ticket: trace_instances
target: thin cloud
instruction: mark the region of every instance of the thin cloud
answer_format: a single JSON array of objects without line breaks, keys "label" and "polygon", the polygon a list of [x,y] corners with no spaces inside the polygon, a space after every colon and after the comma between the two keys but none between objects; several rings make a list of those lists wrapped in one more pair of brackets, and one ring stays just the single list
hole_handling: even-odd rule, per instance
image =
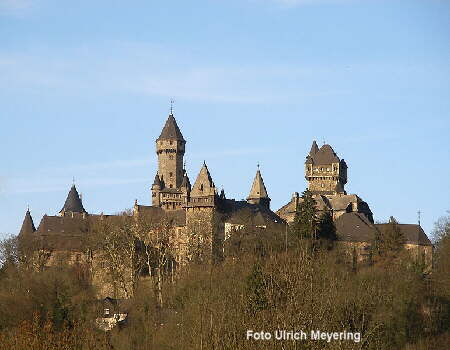
[{"label": "thin cloud", "polygon": [[[173,96],[187,100],[244,103],[257,103],[280,102],[299,97],[310,97],[337,94],[348,94],[348,91],[320,86],[314,87],[306,83],[313,75],[329,76],[324,67],[290,67],[256,66],[252,63],[244,64],[240,66],[220,65],[213,66],[209,63],[203,63],[193,56],[190,65],[185,64],[181,66],[178,62],[167,62],[167,57],[182,57],[178,54],[168,55],[163,48],[132,44],[110,44],[111,48],[86,48],[60,50],[56,55],[48,50],[36,49],[26,55],[20,54],[0,53],[0,87],[9,90],[29,90],[44,93],[48,92],[85,94],[93,91],[106,94],[119,92],[129,94],[149,96]],[[273,86],[282,86],[283,88],[274,90]]]},{"label": "thin cloud", "polygon": [[17,16],[21,16],[26,14],[30,12],[30,11],[35,5],[35,1],[31,0],[0,0],[0,14]]}]

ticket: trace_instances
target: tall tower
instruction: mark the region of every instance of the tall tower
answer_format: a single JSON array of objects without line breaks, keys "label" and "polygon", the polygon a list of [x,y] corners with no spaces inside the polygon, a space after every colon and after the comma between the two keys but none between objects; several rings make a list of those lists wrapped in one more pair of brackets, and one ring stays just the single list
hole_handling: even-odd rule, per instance
[{"label": "tall tower", "polygon": [[185,152],[185,145],[186,143],[173,115],[171,112],[164,126],[160,135],[156,141],[156,151],[158,158],[158,170],[152,186],[152,205],[161,207],[167,210],[174,210],[181,209],[183,202],[186,202],[190,188],[190,184],[187,186],[188,179],[184,179],[186,174],[183,168],[183,159]]},{"label": "tall tower", "polygon": [[183,178],[183,159],[185,152],[185,145],[186,143],[173,115],[174,114],[170,114],[160,135],[156,142],[156,151],[158,158],[158,174],[161,181],[163,181],[166,188],[180,188]]},{"label": "tall tower", "polygon": [[305,165],[305,177],[308,182],[308,190],[315,194],[331,195],[342,194],[346,194],[344,187],[347,182],[347,166],[344,160],[340,160],[330,145],[325,144],[319,149],[315,141],[313,143],[310,152],[306,158]]},{"label": "tall tower", "polygon": [[221,249],[224,236],[224,227],[220,220],[217,210],[217,205],[218,197],[215,185],[205,162],[204,163],[193,186],[187,203],[184,207],[186,210],[186,231],[190,241],[189,246],[195,249],[189,253],[191,259],[199,259],[205,261],[213,261],[216,259],[221,259],[223,251]]}]

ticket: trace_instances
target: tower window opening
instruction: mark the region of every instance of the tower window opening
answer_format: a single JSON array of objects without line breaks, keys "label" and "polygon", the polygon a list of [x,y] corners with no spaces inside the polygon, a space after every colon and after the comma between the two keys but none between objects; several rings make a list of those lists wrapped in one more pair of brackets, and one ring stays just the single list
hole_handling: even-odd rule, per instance
[{"label": "tower window opening", "polygon": [[171,171],[169,174],[170,177],[173,177],[173,173]]},{"label": "tower window opening", "polygon": [[168,186],[171,188],[173,188],[173,185],[171,184]]}]

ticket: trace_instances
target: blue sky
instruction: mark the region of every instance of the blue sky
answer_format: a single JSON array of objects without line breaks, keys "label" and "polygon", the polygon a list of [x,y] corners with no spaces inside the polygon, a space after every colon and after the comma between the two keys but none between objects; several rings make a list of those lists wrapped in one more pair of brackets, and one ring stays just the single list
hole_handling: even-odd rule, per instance
[{"label": "blue sky", "polygon": [[369,203],[377,221],[393,215],[401,222],[414,224],[421,209],[423,226],[428,234],[435,220],[449,209],[450,147],[450,47],[449,0],[239,0],[159,1],[112,1],[0,0],[0,235],[18,233],[28,204],[37,226],[43,214],[54,215],[61,209],[74,176],[88,212],[112,213],[131,207],[135,199],[144,204],[150,204],[150,186],[156,171],[155,141],[167,117],[170,99],[175,98],[175,115],[187,142],[187,167],[192,183],[205,159],[216,184],[224,187],[228,197],[242,199],[248,195],[258,161],[275,210],[287,203],[293,192],[305,190],[303,162],[313,140],[329,143],[349,167],[348,192],[357,194]]}]

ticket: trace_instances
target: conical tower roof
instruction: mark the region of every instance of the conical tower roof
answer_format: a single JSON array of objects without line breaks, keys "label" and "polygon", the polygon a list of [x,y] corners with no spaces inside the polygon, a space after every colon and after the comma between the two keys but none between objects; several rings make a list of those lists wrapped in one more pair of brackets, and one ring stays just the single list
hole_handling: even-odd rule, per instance
[{"label": "conical tower roof", "polygon": [[69,212],[86,213],[86,212],[82,204],[82,202],[75,185],[72,185],[72,186],[69,192],[64,205],[60,212],[60,213],[65,212]]},{"label": "conical tower roof", "polygon": [[184,174],[181,186],[183,189],[183,187],[186,188],[190,189],[191,187],[190,181],[188,176],[186,172],[184,173],[186,174]]},{"label": "conical tower roof", "polygon": [[311,149],[309,153],[310,156],[312,156],[318,152],[319,150],[318,146],[315,140],[314,140],[312,144]]},{"label": "conical tower roof", "polygon": [[250,199],[269,198],[267,191],[264,184],[263,178],[262,178],[260,170],[258,169],[256,173],[248,199]]},{"label": "conical tower roof", "polygon": [[30,213],[29,208],[26,212],[25,218],[24,218],[23,222],[19,235],[30,234],[35,232],[36,230],[33,220]]},{"label": "conical tower roof", "polygon": [[174,114],[170,114],[167,120],[157,141],[162,140],[172,140],[185,141],[181,132],[173,115]]},{"label": "conical tower roof", "polygon": [[161,186],[161,183],[158,173],[156,173],[155,178],[153,184],[153,186]]},{"label": "conical tower roof", "polygon": [[191,196],[202,196],[215,195],[216,192],[214,183],[208,169],[206,165],[206,163],[204,163],[194,184],[191,194]]}]

